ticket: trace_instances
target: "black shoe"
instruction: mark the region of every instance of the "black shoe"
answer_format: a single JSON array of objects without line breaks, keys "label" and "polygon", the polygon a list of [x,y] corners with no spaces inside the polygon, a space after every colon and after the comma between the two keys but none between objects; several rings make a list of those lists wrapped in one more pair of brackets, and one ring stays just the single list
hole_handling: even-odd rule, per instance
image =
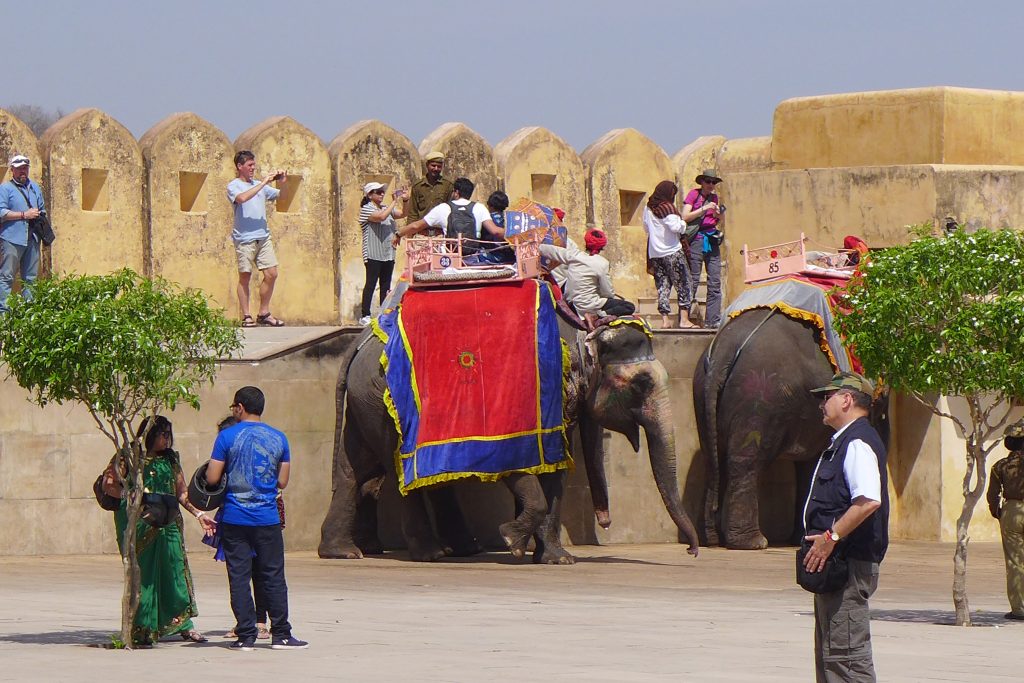
[{"label": "black shoe", "polygon": [[255,641],[252,639],[238,639],[229,645],[229,650],[238,651],[250,652],[255,650]]},{"label": "black shoe", "polygon": [[1017,614],[1013,612],[1009,612],[1004,615],[1004,619],[1013,620],[1024,621],[1024,614]]},{"label": "black shoe", "polygon": [[272,640],[271,649],[280,650],[295,650],[308,648],[309,643],[290,636],[285,638],[278,638],[276,637]]}]

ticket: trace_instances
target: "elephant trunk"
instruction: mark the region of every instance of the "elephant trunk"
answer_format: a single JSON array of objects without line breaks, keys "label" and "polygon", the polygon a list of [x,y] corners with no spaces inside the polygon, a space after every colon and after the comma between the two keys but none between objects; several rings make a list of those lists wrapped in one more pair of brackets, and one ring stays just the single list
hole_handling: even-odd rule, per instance
[{"label": "elephant trunk", "polygon": [[679,491],[675,450],[674,426],[672,422],[667,387],[662,387],[646,398],[637,420],[645,431],[652,470],[655,481],[666,508],[679,531],[689,544],[688,553],[696,557],[699,549],[699,541],[696,529],[683,507]]}]

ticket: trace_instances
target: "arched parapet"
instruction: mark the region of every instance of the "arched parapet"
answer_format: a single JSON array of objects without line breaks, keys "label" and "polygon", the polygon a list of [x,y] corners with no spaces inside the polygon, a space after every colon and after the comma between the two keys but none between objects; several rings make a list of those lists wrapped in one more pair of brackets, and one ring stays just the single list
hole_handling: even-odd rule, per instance
[{"label": "arched parapet", "polygon": [[[291,324],[336,324],[338,317],[338,280],[335,259],[336,237],[333,219],[330,160],[326,148],[320,138],[290,117],[282,116],[268,119],[246,130],[235,141],[235,151],[246,149],[254,152],[258,177],[277,167],[286,171],[287,180],[276,203],[268,203],[268,223],[280,265],[280,274],[274,294],[271,312]],[[255,276],[251,288],[253,311],[258,297],[258,282]]]},{"label": "arched parapet", "polygon": [[676,178],[669,156],[650,139],[632,128],[611,130],[586,148],[580,157],[587,174],[587,188],[590,199],[590,218],[594,225],[608,232],[609,244],[605,251],[611,266],[611,273],[618,294],[629,299],[652,295],[654,291],[653,281],[646,274],[646,233],[642,226],[642,212],[648,198],[659,181]]},{"label": "arched parapet", "polygon": [[175,113],[156,124],[140,138],[146,177],[144,197],[149,249],[147,254],[150,272],[187,286],[203,290],[215,304],[229,311],[232,318],[239,315],[235,290],[237,279],[236,261],[230,236],[234,210],[226,197],[226,186],[235,176],[232,143],[222,131],[193,113]]},{"label": "arched parapet", "polygon": [[[365,276],[362,259],[362,231],[358,221],[364,185],[372,181],[387,184],[385,200],[390,203],[392,191],[396,188],[408,188],[420,177],[420,158],[416,147],[409,138],[378,120],[363,120],[352,125],[336,136],[329,145],[328,152],[333,173],[335,197],[335,214],[338,218],[338,251],[337,258],[340,277],[340,317],[344,323],[360,318],[359,309]],[[399,266],[403,261],[399,252]]]},{"label": "arched parapet", "polygon": [[527,197],[549,206],[558,206],[566,212],[565,222],[573,238],[581,244],[587,213],[584,165],[575,150],[561,138],[544,128],[532,126],[519,129],[500,142],[495,148],[495,158],[498,176],[505,191],[513,202],[519,197]]},{"label": "arched parapet", "polygon": [[122,124],[98,109],[79,109],[58,120],[44,134],[41,141],[45,166],[44,177],[48,193],[47,200],[48,212],[58,237],[51,247],[52,269],[55,273],[105,274],[126,267],[148,274],[148,266],[145,254],[146,232],[143,210],[143,159],[138,143]]}]

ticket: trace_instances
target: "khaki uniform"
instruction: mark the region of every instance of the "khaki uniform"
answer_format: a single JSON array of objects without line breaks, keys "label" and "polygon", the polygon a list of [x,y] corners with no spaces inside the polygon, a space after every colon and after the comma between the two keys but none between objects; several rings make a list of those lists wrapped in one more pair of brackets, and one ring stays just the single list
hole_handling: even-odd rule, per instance
[{"label": "khaki uniform", "polygon": [[1012,614],[1024,618],[1024,451],[1014,451],[1009,456],[998,461],[992,467],[987,497],[990,511],[999,521],[1006,568],[1007,594]]},{"label": "khaki uniform", "polygon": [[408,205],[409,209],[406,214],[409,223],[413,222],[422,218],[434,207],[450,200],[454,188],[452,181],[442,177],[436,184],[430,184],[424,176],[412,186]]}]

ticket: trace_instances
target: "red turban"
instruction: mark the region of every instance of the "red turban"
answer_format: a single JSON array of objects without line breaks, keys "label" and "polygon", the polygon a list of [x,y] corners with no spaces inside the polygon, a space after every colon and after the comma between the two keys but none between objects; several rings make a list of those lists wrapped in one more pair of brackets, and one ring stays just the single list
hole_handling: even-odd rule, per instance
[{"label": "red turban", "polygon": [[608,240],[604,232],[598,229],[593,228],[586,231],[584,240],[587,252],[591,254],[595,254],[602,250],[607,244]]},{"label": "red turban", "polygon": [[552,210],[554,214],[557,218],[560,221],[564,220],[565,214],[564,210],[555,206]]}]

